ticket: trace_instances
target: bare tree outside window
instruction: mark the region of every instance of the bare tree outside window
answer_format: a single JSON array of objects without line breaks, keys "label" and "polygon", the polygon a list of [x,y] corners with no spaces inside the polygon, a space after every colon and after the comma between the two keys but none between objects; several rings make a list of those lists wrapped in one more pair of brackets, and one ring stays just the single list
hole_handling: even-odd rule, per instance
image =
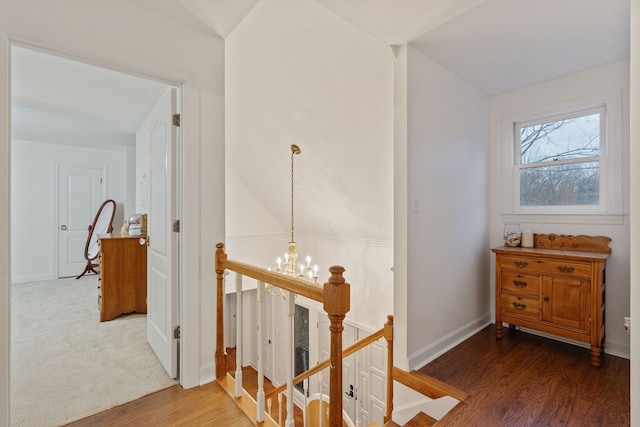
[{"label": "bare tree outside window", "polygon": [[582,205],[598,205],[600,201],[601,111],[591,111],[580,115],[559,119],[516,124],[516,137],[519,148],[516,161],[519,168],[520,196],[520,206],[559,206]]}]

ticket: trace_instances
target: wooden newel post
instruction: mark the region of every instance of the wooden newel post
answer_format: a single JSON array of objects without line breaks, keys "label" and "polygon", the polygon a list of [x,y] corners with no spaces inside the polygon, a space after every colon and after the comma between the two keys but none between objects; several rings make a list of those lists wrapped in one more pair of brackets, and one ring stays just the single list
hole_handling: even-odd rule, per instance
[{"label": "wooden newel post", "polygon": [[225,269],[223,265],[227,258],[223,243],[216,243],[215,266],[217,285],[217,294],[216,298],[217,302],[216,319],[216,348],[215,352],[216,378],[219,379],[226,375],[226,358],[224,344],[224,306],[223,302],[224,294],[224,275]]},{"label": "wooden newel post", "polygon": [[387,350],[388,354],[387,359],[387,385],[386,408],[384,419],[384,424],[392,420],[393,405],[393,368],[394,364],[393,357],[393,315],[387,315],[387,321],[384,326],[384,336],[387,342]]},{"label": "wooden newel post", "polygon": [[329,410],[329,427],[342,427],[342,343],[343,321],[350,308],[350,285],[343,279],[344,268],[340,266],[332,266],[329,270],[331,274],[328,283],[324,283],[324,309],[327,313],[330,321],[330,339]]}]

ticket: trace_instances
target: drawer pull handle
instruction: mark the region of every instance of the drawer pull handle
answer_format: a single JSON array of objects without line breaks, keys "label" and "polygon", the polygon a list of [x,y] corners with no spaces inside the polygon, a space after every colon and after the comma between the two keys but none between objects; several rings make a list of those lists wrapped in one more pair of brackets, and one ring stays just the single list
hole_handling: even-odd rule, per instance
[{"label": "drawer pull handle", "polygon": [[518,302],[513,302],[512,304],[515,309],[520,310],[525,310],[527,306],[526,304]]},{"label": "drawer pull handle", "polygon": [[521,288],[525,288],[527,286],[527,282],[526,281],[514,280],[513,279],[513,284],[517,287]]},{"label": "drawer pull handle", "polygon": [[528,266],[528,262],[520,261],[514,261],[514,265],[519,268],[524,268]]},{"label": "drawer pull handle", "polygon": [[571,273],[575,271],[574,267],[568,266],[558,266],[557,269],[561,272],[567,273]]}]

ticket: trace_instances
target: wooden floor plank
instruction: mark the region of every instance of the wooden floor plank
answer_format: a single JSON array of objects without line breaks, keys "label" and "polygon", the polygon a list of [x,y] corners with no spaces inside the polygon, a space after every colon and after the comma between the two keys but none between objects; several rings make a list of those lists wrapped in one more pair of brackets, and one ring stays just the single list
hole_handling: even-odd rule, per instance
[{"label": "wooden floor plank", "polygon": [[610,427],[630,425],[629,383],[630,367],[629,360],[605,354],[601,368],[594,368],[589,363],[589,349],[530,334],[522,331],[504,330],[504,339],[495,340],[495,327],[491,325],[419,370],[465,391],[470,395],[438,422],[437,426],[595,426]]},{"label": "wooden floor plank", "polygon": [[[630,365],[629,360],[605,354],[600,369],[589,365],[590,353],[588,349],[518,331],[505,330],[503,340],[495,340],[495,328],[491,325],[419,370],[423,373],[467,392],[468,397],[437,423],[438,427],[481,426],[501,427],[524,426],[581,426],[620,427],[630,425]],[[216,382],[196,388],[185,390],[177,386],[70,424],[71,427],[123,426],[128,425],[161,427],[170,426],[226,426],[243,427],[252,425],[235,403]],[[255,373],[243,370],[243,381],[255,396]],[[297,413],[295,424],[301,426],[301,418]],[[264,388],[272,387],[268,382]]]},{"label": "wooden floor plank", "polygon": [[70,427],[143,426],[223,426],[248,427],[253,425],[221,387],[214,382],[202,386],[185,390],[179,385],[163,390],[129,403],[66,425]]}]

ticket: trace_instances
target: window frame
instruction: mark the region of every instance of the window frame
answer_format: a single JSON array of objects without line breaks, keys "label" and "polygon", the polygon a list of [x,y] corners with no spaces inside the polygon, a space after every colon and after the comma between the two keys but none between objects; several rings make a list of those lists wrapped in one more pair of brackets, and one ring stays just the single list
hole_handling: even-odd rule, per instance
[{"label": "window frame", "polygon": [[[623,195],[622,188],[623,182],[622,159],[622,90],[616,90],[601,94],[557,104],[522,111],[502,117],[502,198],[501,217],[507,221],[520,221],[530,219],[538,222],[569,223],[606,223],[619,224],[623,219]],[[537,123],[584,115],[585,111],[605,110],[601,113],[600,168],[600,196],[598,205],[532,206],[520,206],[520,159],[515,137],[516,124]],[[532,218],[522,218],[528,215]],[[581,162],[586,161],[584,157]]]},{"label": "window frame", "polygon": [[[512,140],[514,155],[513,159],[514,199],[514,208],[516,212],[533,212],[564,213],[568,212],[583,213],[602,213],[605,209],[603,205],[606,200],[606,163],[601,160],[606,157],[607,147],[606,116],[606,104],[594,107],[562,113],[526,121],[514,122]],[[520,205],[521,185],[520,181],[522,169],[549,166],[557,166],[567,164],[587,163],[588,162],[598,162],[599,168],[599,201],[597,205],[542,205],[524,206]],[[595,156],[522,164],[521,159],[521,148],[520,129],[533,125],[592,115],[597,113],[601,114],[599,120],[600,155]]]}]

